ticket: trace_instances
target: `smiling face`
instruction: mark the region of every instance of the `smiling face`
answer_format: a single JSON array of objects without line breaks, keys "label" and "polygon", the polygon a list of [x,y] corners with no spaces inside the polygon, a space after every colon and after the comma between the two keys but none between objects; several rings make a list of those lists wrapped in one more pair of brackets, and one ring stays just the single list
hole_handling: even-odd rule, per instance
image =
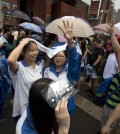
[{"label": "smiling face", "polygon": [[29,42],[28,46],[25,46],[27,47],[23,50],[22,54],[23,52],[24,58],[27,62],[28,61],[35,62],[39,52],[38,49],[37,45],[33,42]]},{"label": "smiling face", "polygon": [[55,65],[57,66],[61,66],[61,67],[66,63],[67,59],[67,58],[64,51],[59,52],[56,56],[55,54],[54,61]]}]

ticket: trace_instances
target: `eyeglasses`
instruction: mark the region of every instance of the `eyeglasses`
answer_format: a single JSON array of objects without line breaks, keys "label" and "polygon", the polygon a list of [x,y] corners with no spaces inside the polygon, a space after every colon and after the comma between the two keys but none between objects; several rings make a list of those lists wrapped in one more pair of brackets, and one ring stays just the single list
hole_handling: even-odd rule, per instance
[{"label": "eyeglasses", "polygon": [[60,55],[56,55],[55,58],[64,58],[66,56]]}]

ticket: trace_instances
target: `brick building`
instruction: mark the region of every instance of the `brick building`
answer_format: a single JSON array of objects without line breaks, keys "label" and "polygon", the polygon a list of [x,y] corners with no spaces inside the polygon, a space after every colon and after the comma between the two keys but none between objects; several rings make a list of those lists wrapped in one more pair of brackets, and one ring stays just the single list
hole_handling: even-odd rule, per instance
[{"label": "brick building", "polygon": [[20,8],[21,10],[26,12],[28,15],[32,17],[33,16],[37,16],[41,18],[47,23],[51,20],[67,15],[71,15],[84,18],[85,19],[89,18],[88,17],[88,11],[89,5],[88,5],[80,0],[50,0],[21,0],[20,5],[26,5],[24,6],[20,6]]},{"label": "brick building", "polygon": [[112,17],[113,12],[114,8],[113,10],[114,7],[113,2],[110,0],[93,0],[95,1],[91,2],[91,5],[89,13],[89,20],[88,20],[91,25],[94,26],[101,23],[106,23],[111,22],[113,15]]},{"label": "brick building", "polygon": [[[110,22],[112,17],[113,7],[111,7],[112,3],[111,0],[0,0],[0,26],[1,28],[3,24],[7,24],[8,23],[12,25],[16,25],[20,22],[19,19],[17,19],[13,17],[10,16],[10,14],[9,10],[17,8],[26,13],[31,17],[36,16],[40,17],[41,18],[47,23],[57,18],[67,15],[67,16],[70,15],[78,17],[80,17],[86,20],[93,26],[98,25],[96,24],[101,23]],[[21,20],[21,22],[23,21],[25,20]],[[98,4],[98,5],[95,4],[99,3]]]},{"label": "brick building", "polygon": [[[96,24],[110,22],[112,18],[113,6],[110,6],[113,4],[111,0],[33,0],[21,0],[20,5],[26,5],[24,6],[20,6],[20,7],[22,11],[26,11],[30,16],[38,16],[44,20],[47,24],[50,20],[53,20],[60,17],[67,15],[67,16],[70,15],[78,17],[80,17],[86,20],[93,26],[98,25]],[[98,3],[98,6],[97,4],[95,5],[92,3]],[[92,11],[91,13],[91,9],[92,7]],[[94,17],[91,17],[92,16]]]},{"label": "brick building", "polygon": [[0,0],[0,27],[2,27],[4,23],[5,24],[17,25],[18,21],[17,19],[10,16],[10,10],[15,9],[18,7],[17,4],[18,3],[17,0]]}]

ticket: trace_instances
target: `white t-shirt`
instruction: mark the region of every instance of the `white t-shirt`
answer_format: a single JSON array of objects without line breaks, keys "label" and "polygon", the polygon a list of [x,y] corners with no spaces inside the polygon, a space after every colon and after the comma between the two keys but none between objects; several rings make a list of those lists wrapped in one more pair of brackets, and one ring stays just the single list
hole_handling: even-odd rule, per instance
[{"label": "white t-shirt", "polygon": [[8,43],[8,42],[4,36],[2,35],[0,38],[0,44]]},{"label": "white t-shirt", "polygon": [[117,71],[118,66],[117,59],[116,61],[115,53],[111,53],[108,57],[106,64],[104,69],[103,76],[104,79],[112,77],[115,73],[116,75],[116,73],[118,70]]},{"label": "white t-shirt", "polygon": [[19,62],[18,63],[19,67],[16,73],[12,73],[10,70],[10,75],[12,80],[13,86],[15,90],[13,105],[13,117],[15,117],[22,114],[26,108],[27,104],[28,106],[28,101],[29,91],[32,84],[37,80],[41,78],[42,78],[42,71],[43,65],[41,63],[37,64],[36,65],[34,70],[31,66],[29,66],[24,62],[26,61],[21,61]]}]

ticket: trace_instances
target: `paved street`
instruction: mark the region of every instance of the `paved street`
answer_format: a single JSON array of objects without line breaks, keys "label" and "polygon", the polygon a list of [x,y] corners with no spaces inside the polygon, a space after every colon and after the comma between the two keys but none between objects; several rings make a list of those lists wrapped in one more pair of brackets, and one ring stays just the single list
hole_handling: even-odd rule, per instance
[{"label": "paved street", "polygon": [[[76,105],[76,109],[74,114],[72,115],[71,120],[71,125],[69,134],[97,134],[97,130],[98,132],[100,129],[100,123],[101,113],[102,109],[91,102],[91,98],[88,98],[87,96],[87,92],[86,94],[85,90],[90,87],[89,86],[83,83],[81,83],[80,88],[80,93],[75,96]],[[8,118],[7,119],[7,122],[3,123],[5,124],[0,124],[0,134],[15,134],[15,127],[14,122],[11,116],[12,110],[12,105],[10,101],[12,99],[10,98],[9,97],[8,106],[5,110],[4,108],[4,117]]]}]

